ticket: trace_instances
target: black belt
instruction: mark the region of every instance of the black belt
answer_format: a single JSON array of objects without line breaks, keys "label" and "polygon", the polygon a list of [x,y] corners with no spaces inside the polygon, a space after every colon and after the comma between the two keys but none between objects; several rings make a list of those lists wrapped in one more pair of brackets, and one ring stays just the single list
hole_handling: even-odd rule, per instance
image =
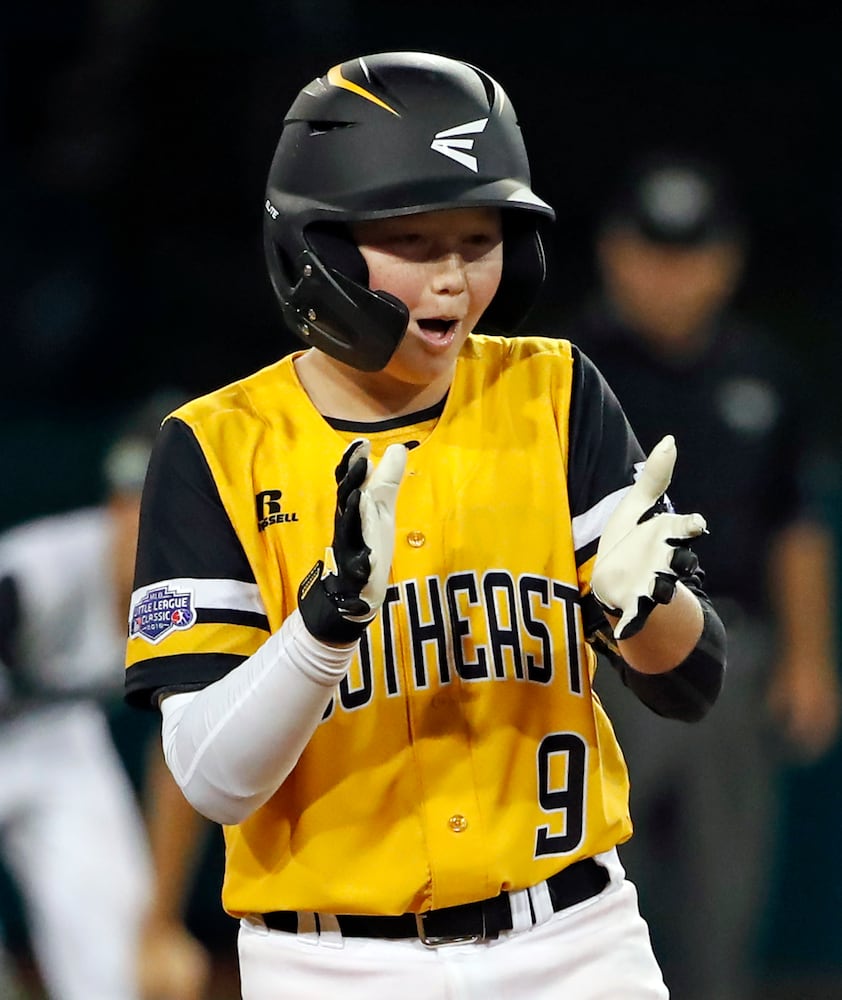
[{"label": "black belt", "polygon": [[[336,919],[343,936],[396,939],[418,937],[425,943],[431,945],[496,938],[501,931],[513,929],[513,921],[508,892],[503,892],[497,896],[481,901],[428,911],[391,916],[373,915],[337,915]],[[607,869],[589,857],[574,863],[546,880],[553,911],[557,912],[596,895],[604,889],[610,879]],[[298,913],[294,911],[276,911],[262,915],[267,928],[294,933],[298,932]]]}]

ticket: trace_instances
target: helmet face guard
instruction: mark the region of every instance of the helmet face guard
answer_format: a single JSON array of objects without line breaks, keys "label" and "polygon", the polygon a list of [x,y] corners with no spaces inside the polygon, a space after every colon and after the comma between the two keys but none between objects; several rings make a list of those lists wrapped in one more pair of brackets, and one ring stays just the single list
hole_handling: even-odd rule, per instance
[{"label": "helmet face guard", "polygon": [[482,319],[483,327],[510,334],[525,317],[543,282],[546,265],[537,223],[555,218],[553,210],[532,192],[527,156],[513,108],[499,84],[481,70],[453,59],[425,53],[401,52],[367,56],[340,64],[302,90],[289,110],[268,176],[264,218],[264,245],[268,271],[286,323],[306,343],[360,370],[377,371],[387,364],[407,330],[408,307],[388,293],[369,289],[366,263],[348,235],[347,224],[358,221],[462,207],[495,207],[503,210],[504,260],[501,286]]}]

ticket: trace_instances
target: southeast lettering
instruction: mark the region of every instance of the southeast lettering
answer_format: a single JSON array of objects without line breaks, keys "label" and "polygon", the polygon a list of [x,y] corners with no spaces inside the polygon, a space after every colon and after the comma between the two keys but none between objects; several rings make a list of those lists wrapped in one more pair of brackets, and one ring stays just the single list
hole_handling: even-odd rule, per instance
[{"label": "southeast lettering", "polygon": [[429,686],[429,674],[424,652],[430,651],[442,685],[447,684],[450,678],[447,651],[448,646],[439,579],[432,577],[427,580],[429,600],[429,618],[425,621],[421,621],[423,612],[418,598],[418,585],[413,581],[408,581],[405,585],[405,605],[409,621],[409,630],[416,689],[423,689]]},{"label": "southeast lettering", "polygon": [[518,615],[516,609],[515,584],[510,574],[504,571],[492,571],[485,574],[483,581],[483,590],[488,617],[489,631],[489,643],[493,658],[495,675],[499,678],[506,677],[506,661],[508,661],[516,677],[523,678],[523,660],[518,629]]},{"label": "southeast lettering", "polygon": [[[526,675],[529,680],[541,683],[548,683],[552,676],[552,641],[549,629],[537,610],[550,608],[550,581],[546,578],[530,576],[522,576],[519,582],[519,604],[523,620],[523,627],[527,635],[539,641],[541,650],[540,656],[530,652],[525,653]],[[578,593],[573,594],[572,587],[568,600],[578,599]]]},{"label": "southeast lettering", "polygon": [[[393,698],[407,689],[421,691],[436,685],[446,688],[455,678],[472,683],[511,681],[548,685],[557,676],[556,659],[561,654],[565,679],[572,694],[582,694],[580,600],[577,588],[539,575],[523,575],[516,579],[504,570],[491,570],[483,574],[466,571],[444,579],[435,577],[389,586],[377,623],[364,633],[351,670],[338,688],[338,699],[333,699],[324,713],[325,720],[339,707],[346,712],[364,709],[378,693]],[[399,649],[398,636],[407,634],[407,649]],[[404,670],[400,665],[408,650],[409,660]]]},{"label": "southeast lettering", "polygon": [[475,573],[466,572],[454,575],[447,579],[445,589],[451,632],[453,639],[452,645],[456,671],[461,678],[467,680],[474,680],[488,677],[487,651],[483,646],[477,646],[472,641],[470,609],[480,607],[479,590]]}]

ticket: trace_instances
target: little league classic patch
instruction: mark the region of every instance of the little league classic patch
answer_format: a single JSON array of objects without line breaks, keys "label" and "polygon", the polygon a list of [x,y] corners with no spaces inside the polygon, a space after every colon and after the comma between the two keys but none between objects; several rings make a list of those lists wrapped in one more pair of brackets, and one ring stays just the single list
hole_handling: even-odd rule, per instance
[{"label": "little league classic patch", "polygon": [[133,605],[130,620],[130,638],[140,637],[153,644],[157,643],[174,630],[183,630],[192,626],[196,620],[196,612],[192,605],[193,599],[192,591],[180,592],[166,586],[157,586],[145,592]]}]

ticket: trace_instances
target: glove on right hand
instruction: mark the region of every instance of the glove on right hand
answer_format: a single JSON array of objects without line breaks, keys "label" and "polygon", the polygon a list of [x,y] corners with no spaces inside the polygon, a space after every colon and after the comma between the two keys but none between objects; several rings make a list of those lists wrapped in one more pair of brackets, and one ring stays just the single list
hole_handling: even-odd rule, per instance
[{"label": "glove on right hand", "polygon": [[662,512],[647,516],[669,487],[676,458],[675,438],[668,434],[652,449],[636,481],[609,518],[599,543],[591,580],[592,593],[603,609],[620,618],[613,631],[616,639],[627,639],[641,630],[655,605],[669,603],[674,595],[678,574],[693,572],[698,562],[691,550],[679,542],[706,532],[706,520],[698,513],[684,515]]},{"label": "glove on right hand", "polygon": [[407,450],[403,445],[389,445],[376,469],[370,459],[370,441],[357,438],[346,450],[335,472],[337,494],[332,551],[335,570],[325,571],[324,562],[319,560],[302,582],[298,594],[299,608],[308,631],[322,641],[338,644],[352,643],[358,639],[383,603],[394,549],[394,526],[397,495],[406,464]]}]

